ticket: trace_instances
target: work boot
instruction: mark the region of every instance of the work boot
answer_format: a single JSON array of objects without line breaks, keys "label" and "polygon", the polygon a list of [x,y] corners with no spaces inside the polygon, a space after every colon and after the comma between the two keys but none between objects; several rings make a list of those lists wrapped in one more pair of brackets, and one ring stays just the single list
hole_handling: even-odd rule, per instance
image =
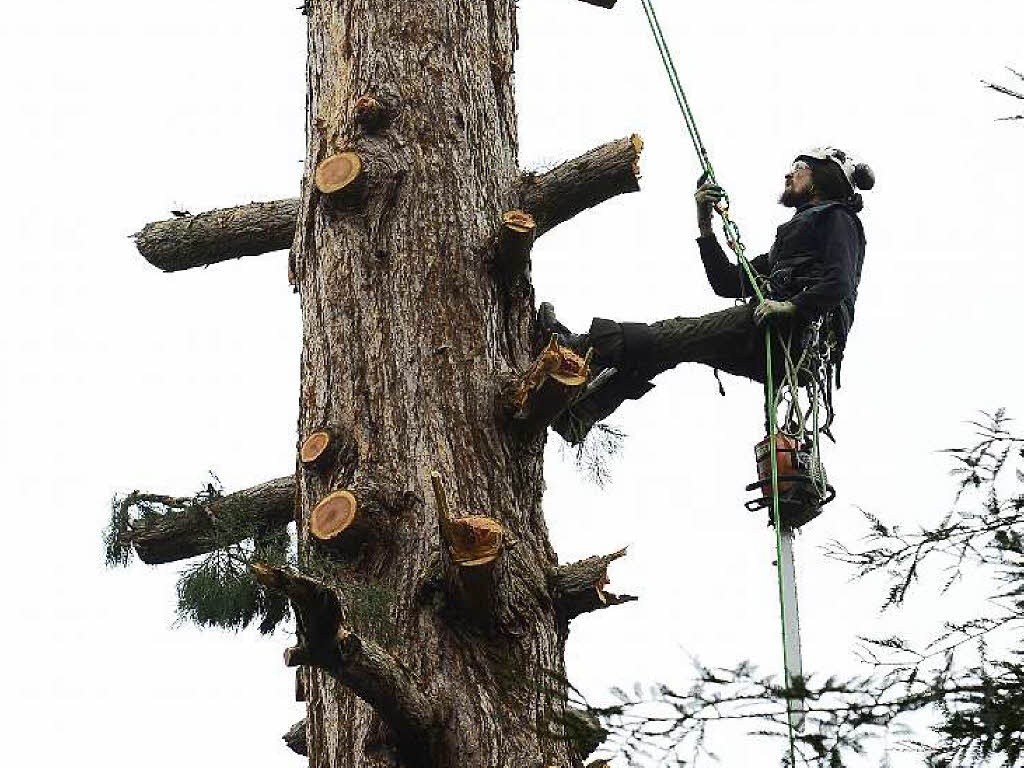
[{"label": "work boot", "polygon": [[594,425],[610,416],[624,401],[638,399],[654,388],[654,384],[642,378],[633,371],[619,371],[614,368],[607,368],[591,378],[580,398],[575,401],[552,422],[551,427],[572,446],[583,442]]},{"label": "work boot", "polygon": [[648,325],[636,323],[620,323],[595,317],[587,334],[574,334],[558,321],[552,304],[545,302],[538,307],[537,326],[548,339],[554,333],[560,344],[569,347],[583,357],[593,348],[589,379],[582,394],[561,414],[552,422],[552,428],[569,443],[575,445],[581,443],[595,424],[607,418],[625,401],[639,398],[655,387],[641,371],[654,338]]},{"label": "work boot", "polygon": [[589,334],[574,334],[558,320],[553,305],[548,302],[542,302],[537,313],[537,326],[541,334],[543,343],[546,344],[553,334],[557,336],[559,344],[570,348],[580,356],[585,357],[590,347],[590,341]]}]

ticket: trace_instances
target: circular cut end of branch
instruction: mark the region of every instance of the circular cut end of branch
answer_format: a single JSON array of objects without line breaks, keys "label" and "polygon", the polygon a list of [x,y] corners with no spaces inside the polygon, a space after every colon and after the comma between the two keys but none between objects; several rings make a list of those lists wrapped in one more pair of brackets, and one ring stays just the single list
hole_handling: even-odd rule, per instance
[{"label": "circular cut end of branch", "polygon": [[330,434],[325,431],[317,431],[308,436],[300,448],[300,460],[303,465],[310,465],[315,463],[324,456],[329,447],[331,439]]},{"label": "circular cut end of branch", "polygon": [[503,222],[506,228],[518,234],[527,234],[535,230],[536,225],[533,216],[521,210],[512,210],[503,214]]},{"label": "circular cut end of branch", "polygon": [[339,191],[350,184],[359,177],[362,171],[362,161],[355,152],[344,152],[331,156],[320,163],[316,170],[314,180],[319,191],[325,194],[329,194]]},{"label": "circular cut end of branch", "polygon": [[503,526],[494,519],[484,516],[469,516],[453,520],[448,533],[449,537],[448,546],[453,561],[460,567],[471,567],[490,564],[502,553],[505,533]]},{"label": "circular cut end of branch", "polygon": [[317,504],[311,512],[310,521],[310,532],[317,539],[323,541],[329,541],[335,538],[349,527],[355,519],[357,510],[357,500],[349,491],[337,491],[328,495]]}]

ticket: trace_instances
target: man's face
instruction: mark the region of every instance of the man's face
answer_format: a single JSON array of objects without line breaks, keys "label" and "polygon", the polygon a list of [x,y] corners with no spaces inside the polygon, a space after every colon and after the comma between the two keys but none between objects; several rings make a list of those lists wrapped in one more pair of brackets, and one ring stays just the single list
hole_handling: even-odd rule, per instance
[{"label": "man's face", "polygon": [[785,207],[798,207],[809,201],[813,188],[811,168],[807,162],[802,160],[796,160],[785,176],[785,187],[778,201]]}]

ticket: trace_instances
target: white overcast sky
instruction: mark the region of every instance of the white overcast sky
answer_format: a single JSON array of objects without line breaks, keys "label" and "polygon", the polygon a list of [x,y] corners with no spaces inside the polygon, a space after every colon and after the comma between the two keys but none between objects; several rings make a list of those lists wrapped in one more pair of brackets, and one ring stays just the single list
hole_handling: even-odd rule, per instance
[{"label": "white overcast sky", "polygon": [[[2,760],[6,765],[222,765],[297,766],[279,736],[303,714],[279,654],[289,639],[172,627],[176,567],[105,571],[99,542],[112,494],[135,488],[189,494],[214,470],[230,491],[281,475],[293,467],[300,344],[298,300],[288,288],[284,253],[164,276],[139,258],[128,235],[177,207],[194,211],[297,194],[303,153],[305,31],[298,0],[179,0],[175,2],[6,2],[0,32],[3,259],[0,310],[0,463],[5,509]],[[705,137],[752,250],[766,250],[786,212],[775,204],[785,168],[798,149],[827,142],[857,153],[877,170],[878,187],[866,196],[867,257],[828,469],[841,495],[798,542],[805,670],[857,672],[850,649],[856,636],[879,631],[880,586],[848,583],[848,573],[818,554],[823,542],[859,532],[858,505],[892,521],[935,519],[952,497],[946,462],[935,450],[970,438],[963,421],[977,409],[1004,406],[1024,418],[1020,329],[1024,124],[994,121],[1024,104],[981,89],[980,77],[1014,82],[1002,65],[1024,66],[1020,0],[827,3],[807,0],[659,1],[658,8]],[[612,589],[641,595],[641,602],[580,618],[574,625],[567,658],[573,679],[593,696],[638,679],[686,682],[688,653],[721,665],[749,657],[771,671],[781,663],[770,534],[740,506],[760,431],[760,388],[732,378],[722,399],[709,372],[686,367],[660,377],[656,391],[615,416],[629,437],[609,488],[590,486],[550,442],[545,510],[556,549],[566,561],[631,545],[629,557],[612,567]],[[606,11],[569,0],[521,0],[517,81],[522,165],[539,169],[633,131],[644,137],[642,192],[608,202],[546,236],[533,254],[537,297],[554,301],[564,321],[582,329],[593,314],[643,321],[722,308],[705,281],[695,246],[691,193],[697,169],[637,1]],[[973,608],[972,596],[924,600],[893,621],[920,632]],[[724,765],[775,765],[777,746],[729,739]]]}]

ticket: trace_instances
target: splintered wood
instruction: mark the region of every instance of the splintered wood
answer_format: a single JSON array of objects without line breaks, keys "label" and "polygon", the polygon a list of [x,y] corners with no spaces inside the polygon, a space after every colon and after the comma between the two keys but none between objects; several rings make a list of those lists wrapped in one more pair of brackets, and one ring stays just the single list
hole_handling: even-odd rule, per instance
[{"label": "splintered wood", "polygon": [[475,515],[456,518],[452,513],[440,474],[432,471],[431,478],[437,510],[440,533],[452,560],[456,565],[466,568],[490,564],[500,555],[505,545],[505,531],[502,525],[490,517]]},{"label": "splintered wood", "polygon": [[452,520],[448,529],[447,542],[450,556],[455,563],[461,567],[470,567],[484,565],[496,559],[503,549],[504,539],[504,529],[497,521],[485,516],[468,516]]},{"label": "splintered wood", "polygon": [[320,541],[330,541],[334,539],[351,526],[356,516],[358,507],[356,499],[349,491],[342,490],[331,493],[319,502],[312,511],[310,517],[310,533]]},{"label": "splintered wood", "polygon": [[514,409],[520,412],[524,411],[532,395],[550,380],[568,388],[576,388],[585,384],[589,375],[589,355],[585,359],[571,349],[558,343],[557,337],[553,335],[548,345],[536,359],[519,386],[513,399]]}]

